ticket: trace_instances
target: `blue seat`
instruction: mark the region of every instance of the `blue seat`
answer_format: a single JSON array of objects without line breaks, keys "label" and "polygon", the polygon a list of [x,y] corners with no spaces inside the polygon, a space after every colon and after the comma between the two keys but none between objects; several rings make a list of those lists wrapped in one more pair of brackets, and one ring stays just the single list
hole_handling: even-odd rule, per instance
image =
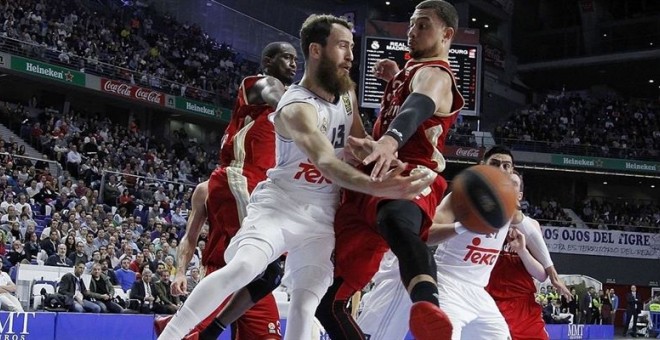
[{"label": "blue seat", "polygon": [[17,270],[17,265],[13,266],[9,269],[9,275],[12,281],[16,284],[17,280],[16,282]]}]

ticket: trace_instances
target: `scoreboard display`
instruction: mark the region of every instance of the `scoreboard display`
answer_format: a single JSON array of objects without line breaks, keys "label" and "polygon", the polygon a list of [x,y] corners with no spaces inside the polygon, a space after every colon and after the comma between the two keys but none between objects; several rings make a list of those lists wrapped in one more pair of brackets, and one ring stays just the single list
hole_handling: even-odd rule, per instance
[{"label": "scoreboard display", "polygon": [[[388,58],[395,60],[401,69],[410,58],[406,40],[391,38],[366,36],[364,45],[362,59],[360,95],[361,106],[371,108],[379,108],[382,96],[386,85],[384,81],[375,78],[372,73],[373,65],[380,59]],[[465,100],[465,105],[460,114],[465,115],[479,116],[480,87],[481,79],[481,47],[476,45],[452,44],[449,53],[449,60],[451,68],[456,78],[457,86]]]}]

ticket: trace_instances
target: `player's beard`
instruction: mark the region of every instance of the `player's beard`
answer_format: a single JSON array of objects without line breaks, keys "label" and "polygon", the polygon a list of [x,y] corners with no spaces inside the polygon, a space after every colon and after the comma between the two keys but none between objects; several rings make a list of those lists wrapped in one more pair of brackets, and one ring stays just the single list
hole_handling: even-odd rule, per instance
[{"label": "player's beard", "polygon": [[339,67],[323,54],[318,67],[318,75],[319,85],[332,94],[342,94],[351,90],[355,87],[355,83],[351,79],[349,74],[338,75]]}]

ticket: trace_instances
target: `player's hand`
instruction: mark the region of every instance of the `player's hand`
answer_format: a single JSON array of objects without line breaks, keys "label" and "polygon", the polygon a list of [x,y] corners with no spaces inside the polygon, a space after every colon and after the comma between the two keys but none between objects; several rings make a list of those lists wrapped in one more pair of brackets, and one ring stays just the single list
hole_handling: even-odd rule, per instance
[{"label": "player's hand", "polygon": [[526,249],[526,245],[525,236],[515,228],[510,228],[509,231],[508,238],[511,249],[517,253],[524,251]]},{"label": "player's hand", "polygon": [[388,171],[383,178],[383,180],[372,184],[372,195],[392,199],[405,199],[412,200],[416,198],[425,191],[430,189],[427,189],[435,179],[437,174],[429,169],[412,171],[409,176],[402,176],[401,173],[406,169],[406,163],[396,160],[396,167]]},{"label": "player's hand", "polygon": [[398,143],[392,138],[388,136],[383,136],[379,141],[375,141],[365,138],[357,138],[349,137],[347,143],[351,145],[352,151],[358,158],[362,158],[362,163],[366,165],[374,163],[371,175],[372,180],[377,181],[382,181],[390,168],[396,164],[398,154],[397,153]]},{"label": "player's hand", "polygon": [[385,81],[389,81],[399,72],[399,68],[395,61],[388,59],[379,59],[374,65],[372,71],[373,75],[377,78]]},{"label": "player's hand", "polygon": [[179,271],[178,271],[173,282],[171,284],[171,294],[174,296],[186,295],[187,291],[187,280],[184,274]]},{"label": "player's hand", "polygon": [[562,297],[563,295],[567,301],[568,302],[572,301],[573,297],[570,291],[566,286],[561,279],[552,277],[550,277],[551,284],[557,289],[557,293],[558,291]]}]

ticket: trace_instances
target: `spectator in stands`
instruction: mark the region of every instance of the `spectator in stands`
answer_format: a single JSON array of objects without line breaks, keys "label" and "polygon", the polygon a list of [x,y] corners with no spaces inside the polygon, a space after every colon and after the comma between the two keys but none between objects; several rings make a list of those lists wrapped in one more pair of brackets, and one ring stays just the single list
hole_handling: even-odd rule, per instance
[{"label": "spectator in stands", "polygon": [[[85,244],[79,241],[77,242],[76,243],[76,250],[68,256],[74,266],[78,264],[79,263],[85,264],[89,261],[89,257],[85,253],[84,247],[85,249]],[[68,241],[68,236],[67,239]]]},{"label": "spectator in stands", "polygon": [[[13,294],[16,290],[16,286],[9,275],[5,271],[0,271],[0,308],[3,310],[13,312],[24,312],[24,311],[20,302]],[[2,269],[3,261],[0,261],[0,269]]]},{"label": "spectator in stands", "polygon": [[174,213],[172,213],[171,217],[171,221],[174,226],[175,226],[179,229],[181,229],[185,227],[187,223],[187,219],[183,216],[182,217],[181,207],[177,206]]},{"label": "spectator in stands", "polygon": [[121,268],[115,270],[115,275],[119,284],[125,292],[126,291],[131,288],[131,287],[136,280],[136,273],[129,269],[131,259],[127,258],[121,259]]},{"label": "spectator in stands", "polygon": [[12,250],[8,252],[6,257],[13,267],[18,263],[25,263],[29,264],[30,260],[28,259],[28,255],[25,251],[23,245],[20,240],[14,240],[12,243]]},{"label": "spectator in stands", "polygon": [[198,267],[194,267],[190,269],[190,277],[188,277],[187,282],[187,293],[190,294],[195,287],[199,282],[201,280],[199,268]]},{"label": "spectator in stands", "polygon": [[99,229],[97,233],[97,237],[93,239],[93,243],[96,248],[101,249],[102,247],[107,249],[108,241],[107,237],[106,239],[106,234],[104,229]]},{"label": "spectator in stands", "polygon": [[123,308],[113,301],[115,293],[114,288],[108,277],[102,274],[102,266],[98,263],[94,263],[92,267],[90,284],[89,295],[93,300],[92,301],[100,307],[102,313],[123,313]]},{"label": "spectator in stands", "polygon": [[113,246],[109,244],[107,248],[107,257],[110,261],[110,267],[112,268],[116,268],[119,266],[121,261],[119,259],[116,255],[115,253],[117,249]]},{"label": "spectator in stands", "polygon": [[90,259],[86,264],[85,269],[85,274],[91,274],[93,267],[94,264],[99,264],[100,266],[101,255],[100,251],[96,250],[92,253],[92,255]]},{"label": "spectator in stands", "polygon": [[84,228],[82,229],[88,233],[84,236],[86,241],[83,245],[83,251],[90,259],[92,256],[93,252],[98,250],[98,248],[94,243],[94,235],[90,233],[86,227],[82,227]]},{"label": "spectator in stands", "polygon": [[66,257],[66,246],[63,244],[58,244],[57,247],[57,253],[48,257],[49,258],[45,261],[45,265],[50,266],[69,267],[73,267],[73,261]]},{"label": "spectator in stands", "polygon": [[77,144],[71,144],[69,151],[67,154],[66,168],[73,178],[79,178],[79,173],[80,165],[82,161],[82,157],[77,150]]},{"label": "spectator in stands", "polygon": [[94,303],[88,300],[90,298],[89,293],[84,284],[82,277],[85,265],[84,263],[78,263],[74,268],[74,273],[66,273],[60,280],[58,291],[58,294],[61,294],[73,299],[73,305],[68,309],[72,312],[85,312],[100,313],[101,307]]},{"label": "spectator in stands", "polygon": [[[67,250],[66,254],[68,258],[70,256],[77,251],[77,243],[80,241],[76,241],[76,239],[74,235],[76,230],[72,229],[70,231],[69,229],[69,234],[66,238],[64,244],[66,246]],[[81,250],[82,252],[82,247]]]},{"label": "spectator in stands", "polygon": [[132,285],[129,297],[132,299],[136,299],[140,301],[140,305],[139,312],[142,313],[148,314],[156,312],[162,312],[161,303],[156,301],[156,296],[157,292],[156,287],[152,281],[152,273],[150,269],[146,268],[142,271],[141,280],[135,281]]},{"label": "spectator in stands", "polygon": [[112,285],[120,285],[118,281],[115,273],[110,267],[110,260],[107,258],[102,258],[100,261],[101,269],[101,273],[107,277],[110,281]]},{"label": "spectator in stands", "polygon": [[138,253],[135,259],[130,263],[129,268],[129,269],[133,271],[137,274],[141,273],[144,268],[146,265],[143,253]]},{"label": "spectator in stands", "polygon": [[157,300],[159,300],[161,304],[161,313],[168,314],[174,314],[180,305],[179,297],[171,295],[170,284],[171,286],[170,274],[166,270],[162,270],[159,272],[160,280],[155,283],[157,294]]},{"label": "spectator in stands", "polygon": [[[46,252],[47,256],[51,256],[56,254],[58,247],[59,232],[56,230],[51,230],[49,228],[45,228],[42,234],[47,232],[51,235],[48,239],[44,239],[41,243],[40,248]],[[66,256],[66,252],[67,248],[64,244],[64,256]]]}]

